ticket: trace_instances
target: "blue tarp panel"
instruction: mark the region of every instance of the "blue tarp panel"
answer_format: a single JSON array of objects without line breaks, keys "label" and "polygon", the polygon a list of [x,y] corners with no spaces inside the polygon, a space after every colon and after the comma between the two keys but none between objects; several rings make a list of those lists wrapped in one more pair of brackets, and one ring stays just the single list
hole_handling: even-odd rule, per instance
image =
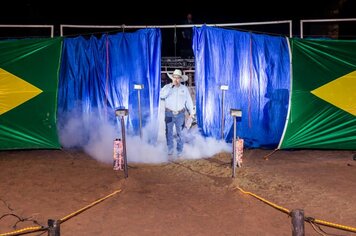
[{"label": "blue tarp panel", "polygon": [[[277,147],[285,124],[288,106],[290,85],[290,58],[287,38],[276,36],[270,36],[204,26],[200,28],[194,28],[193,48],[195,56],[195,74],[197,119],[198,125],[205,136],[210,136],[221,139],[222,116],[224,116],[224,127],[223,134],[225,140],[231,141],[233,137],[233,119],[230,114],[230,108],[242,110],[242,119],[237,121],[237,135],[245,140],[245,147],[261,147],[272,148]],[[228,85],[229,89],[223,93],[220,89],[220,85]],[[222,108],[222,99],[224,103]]]},{"label": "blue tarp panel", "polygon": [[134,84],[141,84],[145,87],[140,92],[141,102],[142,118],[143,126],[153,117],[157,117],[157,111],[161,78],[160,74],[161,52],[161,33],[159,29],[144,29],[131,33],[120,33],[113,35],[103,35],[100,39],[92,35],[89,40],[81,36],[74,38],[66,38],[64,41],[60,74],[58,101],[58,118],[60,123],[65,123],[69,117],[77,116],[83,118],[83,123],[89,117],[94,116],[97,118],[115,121],[115,109],[121,107],[129,109],[129,115],[127,119],[127,132],[133,134],[139,134],[138,92],[134,88]]}]

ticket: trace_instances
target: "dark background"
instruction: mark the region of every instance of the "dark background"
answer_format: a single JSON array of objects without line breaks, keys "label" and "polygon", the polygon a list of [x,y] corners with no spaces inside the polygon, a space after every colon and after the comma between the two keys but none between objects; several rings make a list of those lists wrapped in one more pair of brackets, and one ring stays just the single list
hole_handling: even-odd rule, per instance
[{"label": "dark background", "polygon": [[[103,0],[93,3],[94,1],[79,2],[66,0],[60,1],[48,1],[44,2],[31,0],[21,1],[9,1],[2,3],[2,12],[0,16],[0,24],[43,24],[55,26],[55,36],[59,36],[59,24],[91,25],[168,25],[183,24],[187,13],[192,13],[194,24],[214,24],[289,20],[293,20],[293,37],[299,37],[300,33],[299,20],[304,19],[323,19],[346,18],[356,18],[356,0],[302,0],[296,1],[284,0],[255,1],[257,0],[231,1],[222,0],[218,1],[208,1],[201,3],[194,1],[145,1],[141,2],[132,0],[127,1]],[[163,56],[177,56],[179,52],[181,29],[177,29],[176,33],[178,42],[174,45],[174,29],[162,29]],[[282,25],[271,25],[243,27],[232,27],[235,29],[277,35],[285,35],[289,37],[288,24]],[[0,28],[0,38],[24,37],[49,36],[38,29],[18,29]],[[339,30],[334,38],[343,39],[356,39],[356,22],[351,23],[338,23]],[[305,35],[313,37],[327,37],[331,30],[329,26],[315,24],[311,26],[305,26]],[[64,36],[89,35],[107,33],[114,33],[123,30],[73,29],[68,29]]]},{"label": "dark background", "polygon": [[141,2],[132,0],[127,1],[101,0],[96,3],[69,1],[49,1],[43,2],[30,0],[24,1],[10,1],[2,4],[2,11],[0,18],[2,24],[111,24],[116,25],[125,24],[129,25],[138,24],[179,24],[184,18],[187,12],[192,12],[196,23],[225,23],[251,21],[291,20],[322,18],[327,18],[356,17],[356,5],[354,0],[298,0],[300,1],[280,0],[258,1],[254,0],[234,1],[228,1],[224,0],[216,1],[207,1],[204,3],[198,3],[194,1],[165,1],[145,1]]}]

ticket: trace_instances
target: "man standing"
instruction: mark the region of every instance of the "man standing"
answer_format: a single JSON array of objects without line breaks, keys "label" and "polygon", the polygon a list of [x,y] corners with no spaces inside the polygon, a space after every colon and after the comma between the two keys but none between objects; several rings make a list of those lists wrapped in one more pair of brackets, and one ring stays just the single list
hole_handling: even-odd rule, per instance
[{"label": "man standing", "polygon": [[[184,28],[182,31],[182,40],[181,57],[186,58],[191,58],[195,55],[193,55],[192,45],[193,31],[191,27],[187,28]],[[194,24],[191,13],[188,13],[186,17],[186,20],[182,23],[185,24],[190,25]]]},{"label": "man standing", "polygon": [[171,76],[168,72],[168,77],[173,80],[172,82],[164,86],[161,91],[160,96],[161,100],[165,100],[165,112],[166,134],[166,138],[168,150],[168,155],[173,155],[174,149],[174,136],[173,132],[175,126],[177,138],[177,156],[181,156],[183,151],[184,138],[183,137],[182,131],[184,127],[185,117],[185,112],[188,112],[189,116],[193,116],[193,102],[191,96],[187,87],[180,83],[187,81],[188,77],[187,75],[183,75],[181,70],[176,69]]}]

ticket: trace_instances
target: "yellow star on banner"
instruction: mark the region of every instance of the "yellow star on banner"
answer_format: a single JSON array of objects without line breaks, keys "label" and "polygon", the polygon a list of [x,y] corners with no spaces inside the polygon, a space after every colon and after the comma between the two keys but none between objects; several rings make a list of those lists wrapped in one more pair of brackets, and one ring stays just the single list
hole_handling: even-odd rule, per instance
[{"label": "yellow star on banner", "polygon": [[336,79],[310,92],[312,93],[320,98],[349,113],[356,116],[356,70],[350,73]]},{"label": "yellow star on banner", "polygon": [[27,82],[16,76],[1,68],[0,69],[0,115],[1,115],[31,99],[39,94],[43,92],[43,91]]}]

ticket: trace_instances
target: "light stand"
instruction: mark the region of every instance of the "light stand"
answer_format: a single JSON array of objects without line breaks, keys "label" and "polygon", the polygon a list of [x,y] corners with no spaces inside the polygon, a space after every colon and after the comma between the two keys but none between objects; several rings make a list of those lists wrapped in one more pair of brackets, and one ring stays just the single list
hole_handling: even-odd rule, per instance
[{"label": "light stand", "polygon": [[139,123],[140,137],[142,140],[142,114],[141,110],[140,93],[140,89],[141,91],[144,87],[144,85],[142,84],[135,84],[134,87],[135,91],[136,89],[138,93],[138,107],[139,119]]},{"label": "light stand", "polygon": [[237,117],[242,117],[242,111],[237,109],[230,109],[230,115],[233,116],[233,146],[232,167],[232,175],[233,179],[235,177],[236,167],[237,164],[239,165],[239,167],[241,167],[241,163],[238,162],[238,163],[236,163],[237,160],[236,155],[236,132],[237,126],[236,121]]},{"label": "light stand", "polygon": [[128,109],[120,108],[121,109],[116,109],[115,112],[116,117],[120,117],[121,119],[121,124],[122,138],[123,148],[124,166],[124,170],[125,178],[129,177],[128,176],[128,169],[127,158],[126,145],[125,130],[125,126],[124,117],[128,115]]},{"label": "light stand", "polygon": [[221,139],[224,139],[224,98],[225,90],[226,92],[229,88],[228,85],[221,85],[220,88],[221,92],[222,90],[221,108]]}]

